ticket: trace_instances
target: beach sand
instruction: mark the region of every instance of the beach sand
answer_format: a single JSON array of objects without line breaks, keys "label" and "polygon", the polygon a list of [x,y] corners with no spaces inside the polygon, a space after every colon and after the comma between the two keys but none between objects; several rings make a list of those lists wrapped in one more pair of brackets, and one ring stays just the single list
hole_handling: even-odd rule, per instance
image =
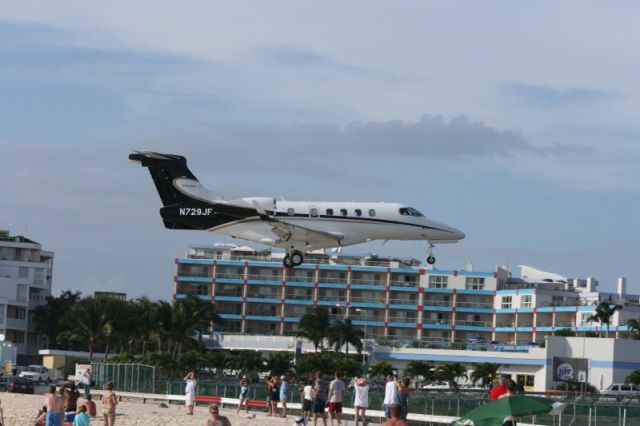
[{"label": "beach sand", "polygon": [[[171,404],[166,408],[160,408],[160,402],[153,401],[143,404],[141,400],[123,400],[118,405],[117,411],[116,426],[124,426],[193,425],[203,426],[209,415],[207,406],[199,406],[195,407],[193,416],[187,416],[184,405]],[[31,426],[39,407],[43,405],[44,395],[28,395],[8,393],[0,393],[1,405],[4,411],[5,426]],[[288,419],[268,417],[264,412],[250,412],[248,416],[242,412],[240,416],[236,416],[235,407],[221,408],[221,414],[229,418],[232,426],[290,426],[298,415],[288,416]],[[101,417],[91,419],[91,425],[102,425],[103,421]],[[79,404],[85,401],[80,397]],[[98,413],[101,406],[98,402]]]}]

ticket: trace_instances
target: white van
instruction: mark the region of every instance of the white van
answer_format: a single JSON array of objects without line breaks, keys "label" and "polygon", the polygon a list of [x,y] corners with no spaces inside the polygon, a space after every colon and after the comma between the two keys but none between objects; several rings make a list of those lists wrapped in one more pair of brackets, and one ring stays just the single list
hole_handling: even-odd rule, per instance
[{"label": "white van", "polygon": [[631,384],[618,383],[614,383],[606,389],[599,391],[602,396],[612,397],[616,397],[616,399],[620,400],[624,398],[640,398],[640,389],[637,385]]}]

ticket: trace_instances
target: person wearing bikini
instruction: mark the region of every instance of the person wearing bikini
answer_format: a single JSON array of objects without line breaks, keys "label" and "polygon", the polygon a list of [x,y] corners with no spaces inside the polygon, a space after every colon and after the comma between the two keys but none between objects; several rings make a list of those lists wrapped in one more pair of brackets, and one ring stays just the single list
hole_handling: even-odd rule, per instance
[{"label": "person wearing bikini", "polygon": [[209,412],[212,418],[207,419],[204,426],[231,426],[231,424],[227,417],[219,415],[219,408],[216,404],[209,406]]},{"label": "person wearing bikini", "polygon": [[113,391],[113,382],[108,382],[105,387],[105,391],[102,396],[102,404],[103,406],[102,411],[105,426],[112,426],[115,424],[116,414],[116,406],[118,402],[116,395]]}]

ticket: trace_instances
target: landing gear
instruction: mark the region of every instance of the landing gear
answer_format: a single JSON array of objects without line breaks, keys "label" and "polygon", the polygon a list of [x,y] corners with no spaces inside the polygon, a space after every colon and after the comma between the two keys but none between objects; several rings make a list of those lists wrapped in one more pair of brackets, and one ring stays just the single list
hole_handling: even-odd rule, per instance
[{"label": "landing gear", "polygon": [[433,244],[429,242],[428,245],[428,256],[426,260],[429,265],[431,265],[435,264],[436,260],[432,253],[434,245]]},{"label": "landing gear", "polygon": [[285,255],[283,262],[284,267],[288,269],[301,265],[304,261],[304,256],[302,252],[297,250],[293,250]]}]

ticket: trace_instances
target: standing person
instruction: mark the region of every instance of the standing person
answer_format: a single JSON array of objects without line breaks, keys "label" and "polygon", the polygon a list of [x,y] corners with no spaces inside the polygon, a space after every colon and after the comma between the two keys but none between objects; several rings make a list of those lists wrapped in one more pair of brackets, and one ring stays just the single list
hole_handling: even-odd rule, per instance
[{"label": "standing person", "polygon": [[313,387],[310,380],[305,380],[304,385],[300,390],[302,402],[302,416],[308,419],[310,419],[313,406]]},{"label": "standing person", "polygon": [[328,400],[329,402],[328,407],[329,419],[332,426],[334,425],[333,421],[334,413],[337,420],[338,426],[342,425],[341,424],[341,419],[343,396],[345,388],[345,384],[341,379],[341,372],[336,371],[334,375],[334,380],[330,383],[329,387]]},{"label": "standing person", "polygon": [[407,417],[409,408],[409,397],[410,389],[409,391],[410,379],[406,378],[403,380],[397,380],[398,396],[398,404],[400,408],[400,418],[406,421]]},{"label": "standing person", "polygon": [[503,373],[499,375],[500,384],[492,388],[490,392],[490,399],[491,401],[499,399],[501,395],[506,394],[507,392],[507,385],[511,380],[510,375]]},{"label": "standing person", "polygon": [[355,413],[355,426],[359,426],[358,425],[360,418],[362,419],[362,426],[365,426],[366,422],[366,410],[368,407],[369,402],[368,399],[368,394],[370,387],[370,381],[364,378],[357,378],[356,376],[354,385],[355,393],[354,403]]},{"label": "standing person", "polygon": [[400,413],[401,409],[398,404],[392,404],[390,408],[390,417],[381,424],[381,426],[409,426],[409,422],[400,418]]},{"label": "standing person", "polygon": [[391,405],[397,404],[398,398],[398,391],[394,375],[391,372],[386,375],[387,382],[385,386],[385,391],[383,403],[383,407],[386,419],[391,419]]},{"label": "standing person", "polygon": [[73,421],[73,426],[89,426],[90,422],[90,417],[87,413],[87,409],[85,405],[81,406]]},{"label": "standing person", "polygon": [[209,411],[211,418],[206,420],[203,426],[231,426],[231,424],[227,417],[219,415],[219,408],[216,404],[209,406]]},{"label": "standing person", "polygon": [[62,419],[64,415],[64,398],[56,393],[56,385],[51,385],[49,389],[49,394],[45,398],[44,404],[47,410],[45,422],[46,426],[62,426]]},{"label": "standing person", "polygon": [[187,415],[193,415],[193,411],[194,407],[196,390],[197,386],[197,378],[194,372],[190,372],[182,379],[186,382],[185,391],[186,401],[187,411],[188,409]]},{"label": "standing person", "polygon": [[65,422],[73,422],[74,420],[77,409],[77,400],[79,399],[80,393],[74,383],[62,386],[61,393],[64,397],[65,405],[64,409],[65,417]]},{"label": "standing person", "polygon": [[279,380],[277,376],[273,376],[271,382],[271,387],[270,400],[269,402],[271,406],[272,416],[277,417],[278,415],[278,403],[280,398],[279,385]]},{"label": "standing person", "polygon": [[325,410],[326,402],[328,398],[328,383],[322,379],[322,374],[319,370],[315,375],[316,379],[314,385],[313,393],[314,399],[312,410],[314,415],[313,425],[316,426],[317,422],[318,415],[321,415],[323,421],[323,425],[326,426],[327,424]]},{"label": "standing person", "polygon": [[272,416],[273,415],[273,411],[271,403],[271,396],[273,384],[272,383],[272,376],[268,375],[265,379],[267,392],[266,395],[267,400],[268,416]]},{"label": "standing person", "polygon": [[289,384],[285,375],[282,375],[280,378],[281,382],[279,390],[279,395],[280,401],[282,405],[282,417],[287,419],[287,403],[290,390],[289,389]]},{"label": "standing person", "polygon": [[83,374],[82,380],[84,387],[84,396],[86,400],[90,394],[90,390],[92,382],[92,376],[91,367],[88,367]]},{"label": "standing person", "polygon": [[240,381],[240,387],[239,403],[237,407],[237,415],[239,415],[239,411],[244,403],[247,414],[249,411],[248,400],[248,396],[249,390],[247,377],[243,375],[243,377]]},{"label": "standing person", "polygon": [[116,407],[118,403],[116,394],[113,391],[113,382],[107,382],[105,386],[105,391],[102,396],[102,406],[103,404],[102,412],[105,426],[112,426],[115,424],[116,414]]}]

